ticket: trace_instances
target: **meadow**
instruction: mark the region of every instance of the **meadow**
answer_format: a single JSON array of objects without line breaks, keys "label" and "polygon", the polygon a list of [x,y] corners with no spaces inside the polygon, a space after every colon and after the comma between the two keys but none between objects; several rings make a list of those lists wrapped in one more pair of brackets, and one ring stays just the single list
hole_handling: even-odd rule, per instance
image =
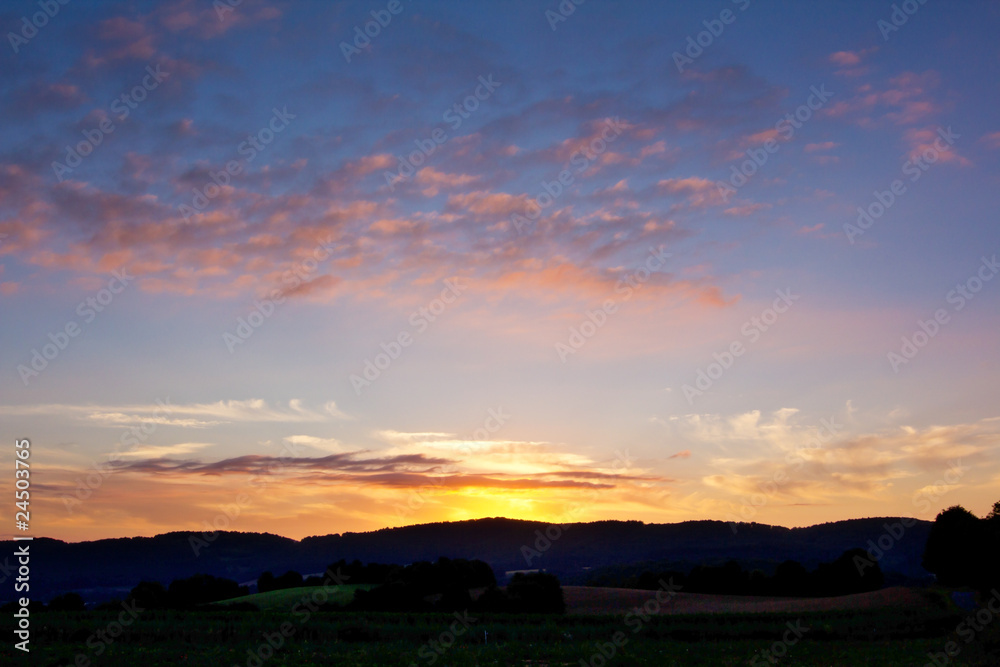
[{"label": "meadow", "polygon": [[[293,608],[308,589],[296,589],[280,601],[290,606],[250,612],[239,607],[192,611],[145,610],[113,640],[107,633],[121,615],[116,611],[48,612],[34,614],[31,665],[213,665],[347,665],[352,666],[405,665],[517,665],[521,666],[682,665],[925,665],[930,653],[940,653],[966,614],[953,606],[942,592],[920,591],[924,604],[784,613],[680,613],[633,617],[630,624],[620,611],[577,613],[572,606],[566,615],[526,615],[484,614],[457,619],[455,614],[354,613]],[[996,627],[991,634],[966,645],[948,665],[995,665]],[[0,648],[4,663],[13,664],[15,650],[9,644]],[[800,637],[788,631],[793,626],[800,629]]]}]

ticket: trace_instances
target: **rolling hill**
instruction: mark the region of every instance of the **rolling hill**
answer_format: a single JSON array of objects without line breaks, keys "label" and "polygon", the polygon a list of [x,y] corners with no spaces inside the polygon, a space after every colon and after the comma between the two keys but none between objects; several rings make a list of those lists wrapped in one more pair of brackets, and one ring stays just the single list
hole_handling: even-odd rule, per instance
[{"label": "rolling hill", "polygon": [[[562,524],[557,531],[546,523],[498,518],[388,528],[366,533],[349,533],[310,537],[299,541],[271,534],[220,532],[214,540],[196,550],[192,546],[203,536],[195,532],[175,532],[149,537],[118,538],[76,543],[38,537],[32,544],[32,597],[43,600],[67,591],[77,591],[90,601],[122,596],[140,580],[167,582],[201,572],[248,583],[267,569],[277,574],[293,569],[303,573],[318,572],[339,559],[402,564],[442,557],[482,559],[492,566],[502,581],[504,571],[541,567],[557,574],[564,584],[582,584],[594,570],[643,562],[687,564],[718,563],[731,559],[763,568],[791,558],[810,568],[832,560],[851,547],[865,548],[886,534],[884,524],[899,521],[895,518],[857,519],[796,528],[741,523],[735,533],[725,521],[693,521],[671,524],[645,524],[634,520]],[[931,522],[918,521],[887,549],[879,563],[890,583],[929,577],[920,564]],[[14,599],[13,577],[7,573],[0,596],[4,600]],[[13,542],[6,542],[1,553],[13,554]],[[548,527],[555,540],[539,539]],[[0,576],[9,565],[0,561]]]}]

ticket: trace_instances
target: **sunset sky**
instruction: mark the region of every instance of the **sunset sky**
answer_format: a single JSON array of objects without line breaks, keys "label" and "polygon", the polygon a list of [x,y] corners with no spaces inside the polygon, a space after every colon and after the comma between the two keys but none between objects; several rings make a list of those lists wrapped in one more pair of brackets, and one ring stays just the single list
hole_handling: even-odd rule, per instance
[{"label": "sunset sky", "polygon": [[[636,2],[258,2],[69,2],[48,18],[35,2],[16,0],[0,8],[0,314],[0,416],[10,462],[15,437],[32,442],[32,533],[73,541],[221,527],[293,537],[492,516],[550,521],[736,519],[795,526],[866,516],[903,515],[926,519],[957,503],[982,516],[1000,495],[1000,227],[1000,4],[927,2],[895,16],[892,3]],[[0,537],[13,534],[10,505]]]}]

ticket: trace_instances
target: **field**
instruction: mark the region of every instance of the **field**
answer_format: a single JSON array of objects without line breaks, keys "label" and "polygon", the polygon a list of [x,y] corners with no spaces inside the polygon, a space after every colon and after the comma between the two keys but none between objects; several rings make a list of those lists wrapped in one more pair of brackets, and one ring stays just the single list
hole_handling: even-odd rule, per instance
[{"label": "field", "polygon": [[[263,611],[290,610],[303,596],[303,591],[309,589],[291,588],[254,594],[231,599],[216,603],[215,606],[224,607],[246,603],[253,604]],[[368,584],[346,584],[330,588],[332,589],[328,603],[342,605],[352,601],[355,589],[367,589],[372,586]]]},{"label": "field", "polygon": [[[890,588],[862,599],[856,596],[806,601],[773,601],[679,593],[663,606],[663,614],[636,615],[634,609],[653,599],[653,592],[566,588],[571,612],[564,616],[471,615],[459,620],[452,614],[312,613],[297,604],[311,589],[296,589],[281,600],[289,606],[256,612],[229,610],[188,612],[144,610],[112,640],[121,612],[37,613],[32,618],[32,665],[129,665],[152,667],[163,665],[341,665],[356,666],[401,665],[517,665],[521,667],[603,665],[601,651],[610,657],[608,665],[661,667],[667,665],[747,665],[757,656],[757,664],[772,664],[764,654],[785,656],[775,660],[784,665],[925,665],[928,652],[940,653],[965,615],[952,607],[943,593]],[[986,641],[969,643],[949,665],[997,665],[996,657],[985,655]],[[0,649],[1,662],[14,665],[15,652],[8,641]],[[792,605],[782,612],[753,610],[746,605],[773,606],[780,602]],[[801,637],[789,632],[789,623],[800,631]],[[811,608],[794,609],[807,601]]]},{"label": "field", "polygon": [[[943,604],[939,597],[923,591],[899,587],[895,587],[872,592],[828,598],[796,598],[720,595],[689,593],[679,592],[658,612],[664,614],[742,613],[750,614],[763,613],[795,613],[823,611],[872,609],[899,607],[919,608],[931,610]],[[630,589],[563,586],[568,614],[623,614],[647,601],[653,592]]]}]

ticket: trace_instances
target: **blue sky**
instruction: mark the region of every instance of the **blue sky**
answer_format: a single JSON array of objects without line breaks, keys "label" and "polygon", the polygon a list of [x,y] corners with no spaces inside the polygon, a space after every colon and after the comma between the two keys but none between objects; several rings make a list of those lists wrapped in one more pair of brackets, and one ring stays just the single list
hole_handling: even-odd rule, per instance
[{"label": "blue sky", "polygon": [[[9,2],[0,14],[4,130],[0,136],[0,302],[4,318],[0,413],[12,434],[32,438],[40,532],[70,540],[199,528],[261,473],[274,480],[231,528],[302,535],[498,515],[547,520],[743,518],[791,526],[870,515],[917,515],[915,498],[932,497],[933,512],[958,502],[981,514],[997,499],[997,292],[991,260],[1000,248],[996,221],[1000,127],[996,121],[999,9],[992,3],[926,3],[891,32],[892,3],[584,3],[559,22],[556,2],[401,2],[392,15],[386,3],[242,3],[227,11],[189,0],[160,3],[68,3],[27,38],[38,3]],[[896,181],[900,194],[863,234],[849,225]],[[801,463],[777,489],[767,485],[795,451]],[[731,192],[719,185],[747,163],[755,173]],[[948,319],[923,340],[920,326],[940,309]],[[357,50],[346,46],[365,25],[375,36]],[[774,311],[777,290],[796,295],[784,312]],[[958,309],[957,285],[981,288]],[[705,45],[678,67],[690,38]],[[780,121],[796,111],[804,120],[787,133]],[[66,162],[71,147],[88,153],[75,167]],[[89,320],[87,298],[107,301]],[[464,286],[445,302],[448,279]],[[670,255],[646,274],[647,258]],[[396,177],[415,154],[413,175]],[[121,439],[145,425],[141,442]]]}]

